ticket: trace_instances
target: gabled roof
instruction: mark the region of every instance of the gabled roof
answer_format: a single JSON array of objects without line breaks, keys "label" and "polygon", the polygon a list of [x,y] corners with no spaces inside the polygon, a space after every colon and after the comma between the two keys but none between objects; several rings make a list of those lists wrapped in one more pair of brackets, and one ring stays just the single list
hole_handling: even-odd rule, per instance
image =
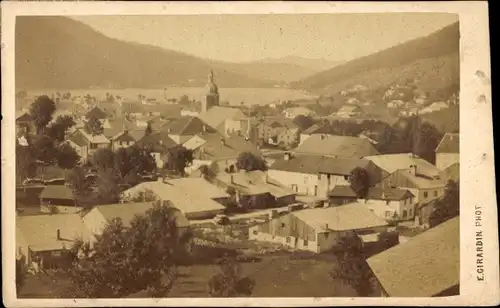
[{"label": "gabled roof", "polygon": [[373,146],[371,142],[364,138],[332,135],[314,134],[308,138],[297,148],[294,151],[298,153],[331,156],[350,158],[360,158],[372,155],[378,155],[379,153]]},{"label": "gabled roof", "polygon": [[33,120],[33,117],[31,115],[27,113],[23,113],[22,115],[16,118],[16,122],[28,122]]},{"label": "gabled roof", "polygon": [[236,158],[241,152],[250,152],[260,156],[260,152],[254,143],[240,136],[231,136],[226,138],[217,133],[208,134],[198,135],[206,142],[196,150],[202,157],[199,159],[206,160],[212,160]]},{"label": "gabled roof", "polygon": [[68,140],[81,147],[86,146],[88,145],[89,141],[80,131],[81,130],[76,130],[68,139]]},{"label": "gabled roof", "polygon": [[[147,211],[153,208],[155,203],[153,202],[144,202],[140,203],[124,203],[116,204],[100,205],[96,206],[93,210],[98,210],[107,222],[114,218],[119,218],[123,223],[125,227],[130,227],[130,224],[136,216],[141,216],[145,215]],[[177,227],[186,227],[190,225],[186,218],[182,215],[176,215],[176,221]]]},{"label": "gabled roof", "polygon": [[290,213],[295,216],[313,228],[317,233],[335,231],[342,231],[357,230],[385,226],[389,225],[386,221],[375,214],[362,203],[355,202],[343,205],[324,208],[305,209]]},{"label": "gabled roof", "polygon": [[149,135],[143,135],[143,137],[138,139],[136,146],[142,147],[146,147],[150,149],[155,152],[162,153],[166,151],[166,149],[177,146],[177,143],[169,137],[167,132],[163,131],[158,132],[154,132]]},{"label": "gabled roof", "polygon": [[63,185],[47,185],[42,191],[40,195],[40,198],[45,199],[53,199],[70,200],[74,200],[73,192],[71,188],[67,186]]},{"label": "gabled roof", "polygon": [[216,131],[198,118],[190,116],[186,116],[164,126],[163,130],[167,130],[169,134],[176,135],[193,135],[205,132],[211,132]]},{"label": "gabled roof", "polygon": [[412,153],[402,153],[400,154],[389,154],[369,156],[364,158],[371,161],[376,165],[388,173],[392,173],[399,169],[409,169],[411,165],[417,165],[417,174],[421,174],[430,177],[434,177],[440,175],[440,170],[435,166],[423,159]]},{"label": "gabled roof", "polygon": [[392,297],[431,297],[460,284],[460,222],[457,216],[412,238],[407,242],[395,246],[371,257],[367,261],[370,267],[384,289]]},{"label": "gabled roof", "polygon": [[276,160],[268,169],[292,172],[310,174],[320,174],[318,173],[341,175],[349,175],[351,171],[357,167],[364,168],[366,169],[370,163],[368,160],[360,159],[354,159],[331,157],[326,157],[311,155],[301,155],[297,156],[294,156],[287,160],[283,158]]},{"label": "gabled roof", "polygon": [[113,138],[117,136],[119,134],[123,133],[124,130],[128,130],[130,131],[138,129],[138,127],[132,122],[124,118],[115,118],[113,119],[108,119],[108,122],[110,126],[109,128],[104,128],[103,133],[107,138]]},{"label": "gabled roof", "polygon": [[107,118],[108,116],[104,111],[99,108],[100,107],[95,106],[95,107],[88,112],[87,111],[86,117],[88,118],[93,117],[102,120]]},{"label": "gabled roof", "polygon": [[113,141],[118,142],[133,142],[137,141],[130,135],[128,131],[125,131],[119,134],[119,135],[115,137]]},{"label": "gabled roof", "polygon": [[460,148],[459,147],[459,141],[460,137],[458,133],[446,133],[438,145],[435,151],[437,153],[459,153]]},{"label": "gabled roof", "polygon": [[90,134],[89,134],[83,129],[79,129],[78,132],[80,132],[89,142],[97,144],[106,144],[110,142],[103,134],[98,135],[94,136]]},{"label": "gabled roof", "polygon": [[[59,214],[55,215],[44,215],[18,216],[16,219],[16,232],[22,236],[32,251],[42,251],[68,249],[72,247],[74,241],[81,238],[86,241],[90,240],[92,236],[89,230],[85,227],[79,214]],[[59,241],[57,238],[57,230],[59,230],[61,238]]]},{"label": "gabled roof", "polygon": [[233,187],[245,195],[256,195],[266,193],[268,193],[277,198],[278,198],[297,194],[294,191],[275,180],[268,177],[266,172],[256,170],[256,171],[232,173],[232,174],[222,172],[217,175],[217,179],[227,185]]},{"label": "gabled roof", "polygon": [[167,201],[171,201],[175,207],[185,214],[204,212],[204,211],[223,210],[224,206],[212,199],[218,198],[225,198],[230,196],[226,192],[205,180],[201,178],[182,178],[180,179],[169,179],[165,182],[162,181],[146,182],[141,183],[123,192],[124,196],[137,194],[146,190],[150,190],[162,200]]},{"label": "gabled roof", "polygon": [[404,200],[414,196],[409,190],[405,189],[393,188],[389,188],[373,187],[368,190],[367,197],[366,195],[365,199],[394,201]]},{"label": "gabled roof", "polygon": [[446,180],[440,177],[438,178],[431,178],[419,175],[418,172],[416,175],[412,174],[410,170],[406,169],[399,169],[394,172],[387,177],[384,181],[388,180],[396,187],[408,187],[407,184],[410,183],[414,188],[422,189],[441,188],[446,186]]},{"label": "gabled roof", "polygon": [[221,125],[227,119],[231,119],[240,118],[244,117],[244,113],[238,108],[233,107],[229,107],[213,106],[205,112],[200,114],[199,117],[201,120],[210,126],[217,129],[219,125]]},{"label": "gabled roof", "polygon": [[194,150],[206,143],[206,139],[205,141],[201,136],[195,135],[183,144],[183,145],[186,149],[193,150]]},{"label": "gabled roof", "polygon": [[[362,199],[371,200],[378,200],[397,201],[406,199],[414,196],[408,189],[391,188],[371,187],[368,191],[366,196]],[[336,185],[329,193],[329,197],[348,197],[352,198],[357,197],[357,194],[352,190],[350,186],[344,185]]]}]

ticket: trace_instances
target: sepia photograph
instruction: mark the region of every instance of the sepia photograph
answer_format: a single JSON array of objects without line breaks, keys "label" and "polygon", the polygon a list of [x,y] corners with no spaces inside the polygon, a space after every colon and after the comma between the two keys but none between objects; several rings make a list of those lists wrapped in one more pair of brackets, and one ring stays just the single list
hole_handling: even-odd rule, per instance
[{"label": "sepia photograph", "polygon": [[[444,298],[461,296],[462,240],[466,237],[475,240],[469,254],[476,266],[483,265],[483,242],[499,252],[493,238],[483,239],[483,230],[461,229],[461,215],[481,226],[491,210],[490,204],[464,206],[460,189],[461,121],[468,121],[461,105],[474,103],[463,99],[461,83],[461,20],[456,12],[399,11],[307,13],[133,14],[124,13],[80,14],[75,9],[71,13],[14,15],[12,57],[12,136],[7,146],[15,150],[8,182],[13,212],[12,260],[3,266],[15,267],[15,299],[278,298]],[[475,281],[484,279],[483,266],[470,269]],[[498,258],[488,269],[498,281]],[[469,182],[467,192],[474,194]]]}]

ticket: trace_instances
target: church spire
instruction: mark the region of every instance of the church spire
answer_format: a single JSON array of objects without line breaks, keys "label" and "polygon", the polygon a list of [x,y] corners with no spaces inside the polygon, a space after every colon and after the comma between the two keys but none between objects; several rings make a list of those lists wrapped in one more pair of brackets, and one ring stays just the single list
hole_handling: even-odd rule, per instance
[{"label": "church spire", "polygon": [[213,76],[213,71],[211,68],[209,74],[208,79],[210,83],[213,83],[214,75]]}]

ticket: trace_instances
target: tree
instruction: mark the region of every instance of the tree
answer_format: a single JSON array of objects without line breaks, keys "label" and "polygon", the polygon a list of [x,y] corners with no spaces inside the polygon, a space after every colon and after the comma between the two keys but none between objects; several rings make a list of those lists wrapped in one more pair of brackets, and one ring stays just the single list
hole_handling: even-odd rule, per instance
[{"label": "tree", "polygon": [[183,105],[188,105],[190,104],[189,97],[186,95],[182,95],[179,99],[178,104]]},{"label": "tree", "polygon": [[148,120],[147,126],[145,130],[145,134],[146,136],[151,134],[152,132],[152,127],[150,122]]},{"label": "tree", "polygon": [[250,296],[255,285],[255,281],[248,277],[242,277],[241,268],[240,264],[238,264],[234,258],[224,257],[219,262],[219,273],[215,274],[208,282],[210,296],[215,297],[227,297]]},{"label": "tree", "polygon": [[260,170],[265,171],[267,170],[267,165],[264,159],[250,152],[241,152],[237,158],[236,167],[241,170],[242,169],[248,171]]},{"label": "tree", "polygon": [[84,128],[87,133],[93,135],[91,136],[96,136],[102,134],[104,129],[103,128],[102,123],[95,117],[91,116],[88,120],[89,121],[85,122]]},{"label": "tree", "polygon": [[91,251],[84,242],[77,242],[72,250],[74,257],[74,265],[70,270],[70,277],[80,292],[91,298],[119,298],[145,290],[149,295],[157,297],[166,297],[175,281],[176,265],[179,257],[184,255],[185,243],[189,238],[182,235],[181,229],[177,228],[176,223],[178,212],[175,208],[169,206],[157,204],[143,215],[135,217],[130,223],[130,227],[126,228],[120,219],[112,219],[104,229],[102,235],[98,237]]},{"label": "tree", "polygon": [[54,122],[55,123],[53,123],[47,127],[46,132],[47,136],[48,136],[54,140],[59,142],[63,142],[68,131],[68,130],[76,124],[72,117],[65,115],[61,115],[63,116],[58,116]]},{"label": "tree", "polygon": [[24,286],[26,278],[26,271],[25,258],[23,255],[20,259],[16,259],[16,279],[15,277],[16,284],[16,293],[19,294],[22,287]]},{"label": "tree", "polygon": [[101,149],[96,150],[92,156],[91,160],[94,166],[100,170],[104,170],[115,167],[115,154],[111,149],[107,148],[99,148]]},{"label": "tree", "polygon": [[89,206],[94,204],[95,198],[92,191],[90,181],[85,177],[86,175],[84,169],[80,167],[73,168],[67,176],[66,182],[68,183],[72,190],[76,205]]},{"label": "tree", "polygon": [[54,100],[50,99],[47,95],[42,95],[35,100],[30,107],[29,113],[33,118],[35,125],[37,134],[41,133],[52,119],[52,116],[56,108]]},{"label": "tree", "polygon": [[37,160],[45,164],[53,165],[57,162],[59,155],[59,151],[55,146],[53,140],[49,137],[40,133],[39,135],[34,136],[32,146],[33,152],[36,159]]},{"label": "tree", "polygon": [[111,204],[118,203],[120,199],[120,190],[119,186],[120,180],[119,176],[117,172],[114,168],[100,169],[98,173],[97,184],[97,199],[99,203],[104,204]]},{"label": "tree", "polygon": [[369,189],[370,183],[370,179],[369,174],[366,169],[360,167],[356,167],[356,168],[352,170],[348,178],[350,185],[353,190],[360,198],[364,198],[366,195]]},{"label": "tree", "polygon": [[339,283],[344,286],[348,286],[355,290],[359,296],[370,296],[373,290],[372,282],[374,278],[364,256],[362,249],[362,243],[360,238],[355,234],[348,234],[340,239],[338,250],[334,252],[336,259],[333,267],[330,273],[330,277],[337,283]]},{"label": "tree", "polygon": [[36,169],[37,169],[35,157],[30,146],[23,146],[18,143],[16,146],[16,179],[18,183],[22,183],[25,179],[34,177],[36,174]]},{"label": "tree", "polygon": [[436,162],[435,161],[435,150],[439,143],[443,135],[438,131],[436,127],[428,122],[423,122],[415,133],[415,138],[413,146],[413,153],[417,154],[420,157],[432,163]]},{"label": "tree", "polygon": [[301,115],[299,115],[295,117],[293,121],[301,130],[304,130],[308,128],[314,124],[314,120],[309,116]]},{"label": "tree", "polygon": [[64,169],[72,169],[78,165],[81,157],[78,154],[75,149],[68,144],[64,143],[59,146],[58,151],[57,162],[58,166]]},{"label": "tree", "polygon": [[455,217],[459,215],[460,204],[459,195],[459,183],[450,180],[447,184],[445,191],[444,197],[441,199],[435,200],[434,209],[429,218],[429,225],[432,227],[436,226],[443,222],[447,220]]},{"label": "tree", "polygon": [[194,159],[192,150],[187,149],[181,145],[179,145],[168,149],[167,152],[165,162],[165,168],[171,171],[173,171],[183,176],[185,175],[185,169],[188,165],[192,163],[193,159]]}]

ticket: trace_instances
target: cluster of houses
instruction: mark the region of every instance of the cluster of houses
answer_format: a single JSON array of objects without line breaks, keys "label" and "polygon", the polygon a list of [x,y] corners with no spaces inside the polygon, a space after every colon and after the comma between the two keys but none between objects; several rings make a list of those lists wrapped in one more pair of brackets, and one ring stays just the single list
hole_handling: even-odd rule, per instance
[{"label": "cluster of houses", "polygon": [[[287,113],[283,118],[250,119],[238,108],[220,106],[218,89],[210,73],[206,97],[198,116],[177,116],[149,110],[135,113],[121,111],[111,116],[96,105],[82,118],[83,123],[89,117],[100,119],[104,129],[102,134],[93,136],[77,125],[68,135],[67,142],[76,149],[85,163],[97,149],[107,147],[114,150],[135,145],[148,146],[161,169],[166,151],[171,147],[181,145],[194,152],[194,162],[185,169],[190,176],[176,179],[162,178],[143,182],[122,192],[122,200],[120,204],[97,205],[90,209],[79,209],[75,206],[71,189],[63,185],[46,186],[41,195],[41,204],[61,204],[62,213],[17,217],[17,240],[18,254],[34,267],[47,266],[78,238],[93,242],[111,218],[120,217],[126,225],[137,215],[143,214],[157,202],[169,204],[178,209],[178,228],[192,227],[194,221],[211,219],[225,212],[229,206],[236,204],[248,211],[267,210],[270,219],[248,228],[248,238],[253,241],[274,243],[295,249],[320,253],[334,249],[343,235],[356,234],[365,245],[383,242],[383,234],[394,232],[399,223],[427,229],[435,201],[444,196],[447,182],[459,180],[459,134],[446,134],[437,148],[435,165],[411,153],[383,155],[378,152],[369,138],[352,137],[331,135],[312,130],[301,133]],[[458,242],[443,239],[454,237],[458,225],[455,219],[428,230],[404,244],[400,244],[377,254],[367,261],[381,284],[384,296],[398,296],[401,285],[397,281],[401,276],[407,277],[405,283],[426,283],[410,280],[414,275],[398,275],[406,271],[428,272],[427,260],[439,260],[436,270],[447,270],[455,260],[447,254],[432,257],[439,250],[448,250],[458,256]],[[246,171],[237,169],[236,162],[238,155],[243,152],[249,152],[264,158],[268,164],[268,171]],[[368,173],[368,188],[366,194],[360,197],[352,188],[348,179],[352,171],[359,167]],[[456,286],[457,281],[437,280],[439,286],[433,289],[429,286],[415,287],[415,293],[433,296]],[[272,143],[287,145],[289,150],[267,154],[263,152],[254,141],[255,135]],[[196,172],[203,165],[209,166],[217,163],[218,171],[214,178],[208,179]],[[17,119],[18,129],[23,131],[32,121],[26,113]],[[338,112],[348,115],[357,113],[356,108],[346,108]],[[409,261],[402,256],[412,254],[419,256]],[[144,134],[148,123],[152,130],[151,134]],[[146,200],[148,193],[155,201]],[[286,211],[275,210],[288,206]],[[441,264],[442,258],[450,260]],[[299,203],[299,207],[290,206]]]}]

